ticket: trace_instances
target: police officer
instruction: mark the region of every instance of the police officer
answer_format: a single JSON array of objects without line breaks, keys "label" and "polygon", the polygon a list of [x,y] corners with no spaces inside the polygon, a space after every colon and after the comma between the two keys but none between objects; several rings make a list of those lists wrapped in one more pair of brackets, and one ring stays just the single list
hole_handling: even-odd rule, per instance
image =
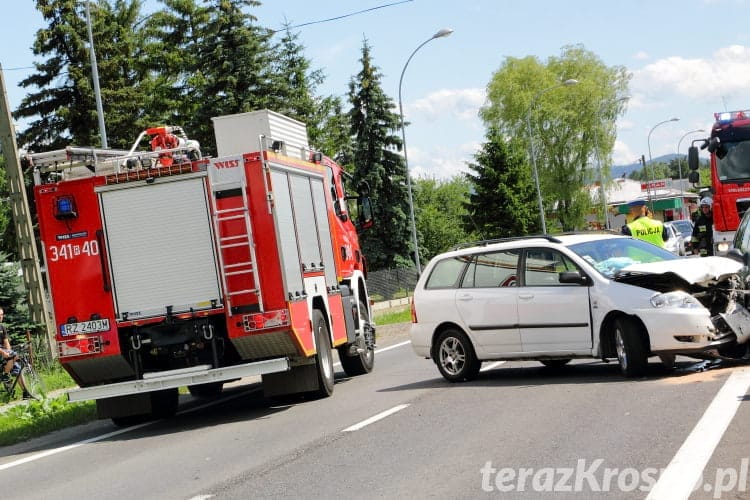
[{"label": "police officer", "polygon": [[712,197],[704,197],[699,203],[700,214],[695,222],[691,240],[691,245],[694,253],[703,257],[714,255],[713,238]]},{"label": "police officer", "polygon": [[632,201],[628,204],[630,218],[630,222],[622,227],[622,233],[648,242],[663,248],[665,242],[668,238],[667,232],[662,222],[653,219],[647,215],[647,209],[645,200],[640,199]]}]

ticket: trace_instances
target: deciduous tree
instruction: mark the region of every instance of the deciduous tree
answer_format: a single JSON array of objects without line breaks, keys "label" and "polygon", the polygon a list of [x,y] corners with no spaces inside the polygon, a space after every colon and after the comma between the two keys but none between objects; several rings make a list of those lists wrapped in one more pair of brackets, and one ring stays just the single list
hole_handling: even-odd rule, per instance
[{"label": "deciduous tree", "polygon": [[[608,175],[608,159],[615,140],[614,119],[623,112],[625,103],[619,98],[627,95],[627,86],[630,76],[623,66],[608,67],[594,54],[577,45],[563,47],[561,55],[542,62],[531,56],[520,59],[507,57],[488,85],[488,103],[480,113],[487,126],[493,126],[502,134],[523,139],[529,151],[529,141],[533,140],[546,213],[553,212],[563,231],[582,227],[591,202],[583,187],[594,180],[592,165],[595,161],[597,149],[603,162],[604,174]],[[563,88],[563,82],[573,79],[578,80],[578,85]]]}]

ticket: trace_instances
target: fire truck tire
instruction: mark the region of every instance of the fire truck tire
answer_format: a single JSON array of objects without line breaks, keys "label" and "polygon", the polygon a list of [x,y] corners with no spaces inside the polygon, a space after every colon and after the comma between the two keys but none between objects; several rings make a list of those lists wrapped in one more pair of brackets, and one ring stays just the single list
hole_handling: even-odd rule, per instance
[{"label": "fire truck tire", "polygon": [[334,388],[334,378],[333,359],[329,333],[326,321],[321,311],[316,308],[313,312],[313,326],[317,351],[316,360],[318,383],[318,389],[314,392],[315,396],[322,398],[330,396],[333,392]]},{"label": "fire truck tire", "polygon": [[158,391],[151,393],[152,417],[156,419],[169,418],[175,415],[178,409],[179,397],[179,393],[177,388]]},{"label": "fire truck tire", "polygon": [[[345,373],[350,377],[366,374],[372,371],[375,359],[374,354],[374,345],[367,346],[364,337],[360,336],[355,344],[357,348],[362,350],[358,354],[350,355],[350,350],[352,346],[348,344],[338,348],[339,358]],[[359,301],[360,318],[362,322],[368,323],[370,320],[368,311],[366,305],[361,301]]]},{"label": "fire truck tire", "polygon": [[223,382],[214,382],[216,383],[211,383],[195,385],[188,386],[188,390],[190,394],[194,397],[204,399],[210,399],[218,397],[221,393],[223,388]]}]

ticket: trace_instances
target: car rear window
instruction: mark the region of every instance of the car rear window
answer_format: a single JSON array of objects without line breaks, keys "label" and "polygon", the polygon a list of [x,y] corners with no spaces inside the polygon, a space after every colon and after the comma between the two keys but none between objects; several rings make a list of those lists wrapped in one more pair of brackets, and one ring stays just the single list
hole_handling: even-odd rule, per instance
[{"label": "car rear window", "polygon": [[441,260],[435,264],[425,284],[425,289],[450,288],[456,288],[467,262],[470,260],[470,256],[460,256]]},{"label": "car rear window", "polygon": [[519,257],[519,250],[508,250],[506,251],[494,252],[476,255],[472,261],[468,269],[461,285],[464,288],[490,288],[517,285],[517,268]]}]

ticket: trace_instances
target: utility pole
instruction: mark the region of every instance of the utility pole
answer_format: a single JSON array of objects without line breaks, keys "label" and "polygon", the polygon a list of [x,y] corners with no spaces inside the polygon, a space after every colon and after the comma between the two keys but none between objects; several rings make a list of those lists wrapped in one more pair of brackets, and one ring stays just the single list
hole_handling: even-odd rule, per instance
[{"label": "utility pole", "polygon": [[18,158],[16,138],[7,96],[2,66],[0,66],[0,92],[3,96],[0,100],[0,143],[5,159],[6,174],[13,220],[16,229],[18,250],[24,283],[28,294],[28,303],[31,320],[36,324],[44,325],[46,330],[51,354],[55,357],[54,331],[50,329],[50,317],[44,294],[38,256],[22,169]]}]

